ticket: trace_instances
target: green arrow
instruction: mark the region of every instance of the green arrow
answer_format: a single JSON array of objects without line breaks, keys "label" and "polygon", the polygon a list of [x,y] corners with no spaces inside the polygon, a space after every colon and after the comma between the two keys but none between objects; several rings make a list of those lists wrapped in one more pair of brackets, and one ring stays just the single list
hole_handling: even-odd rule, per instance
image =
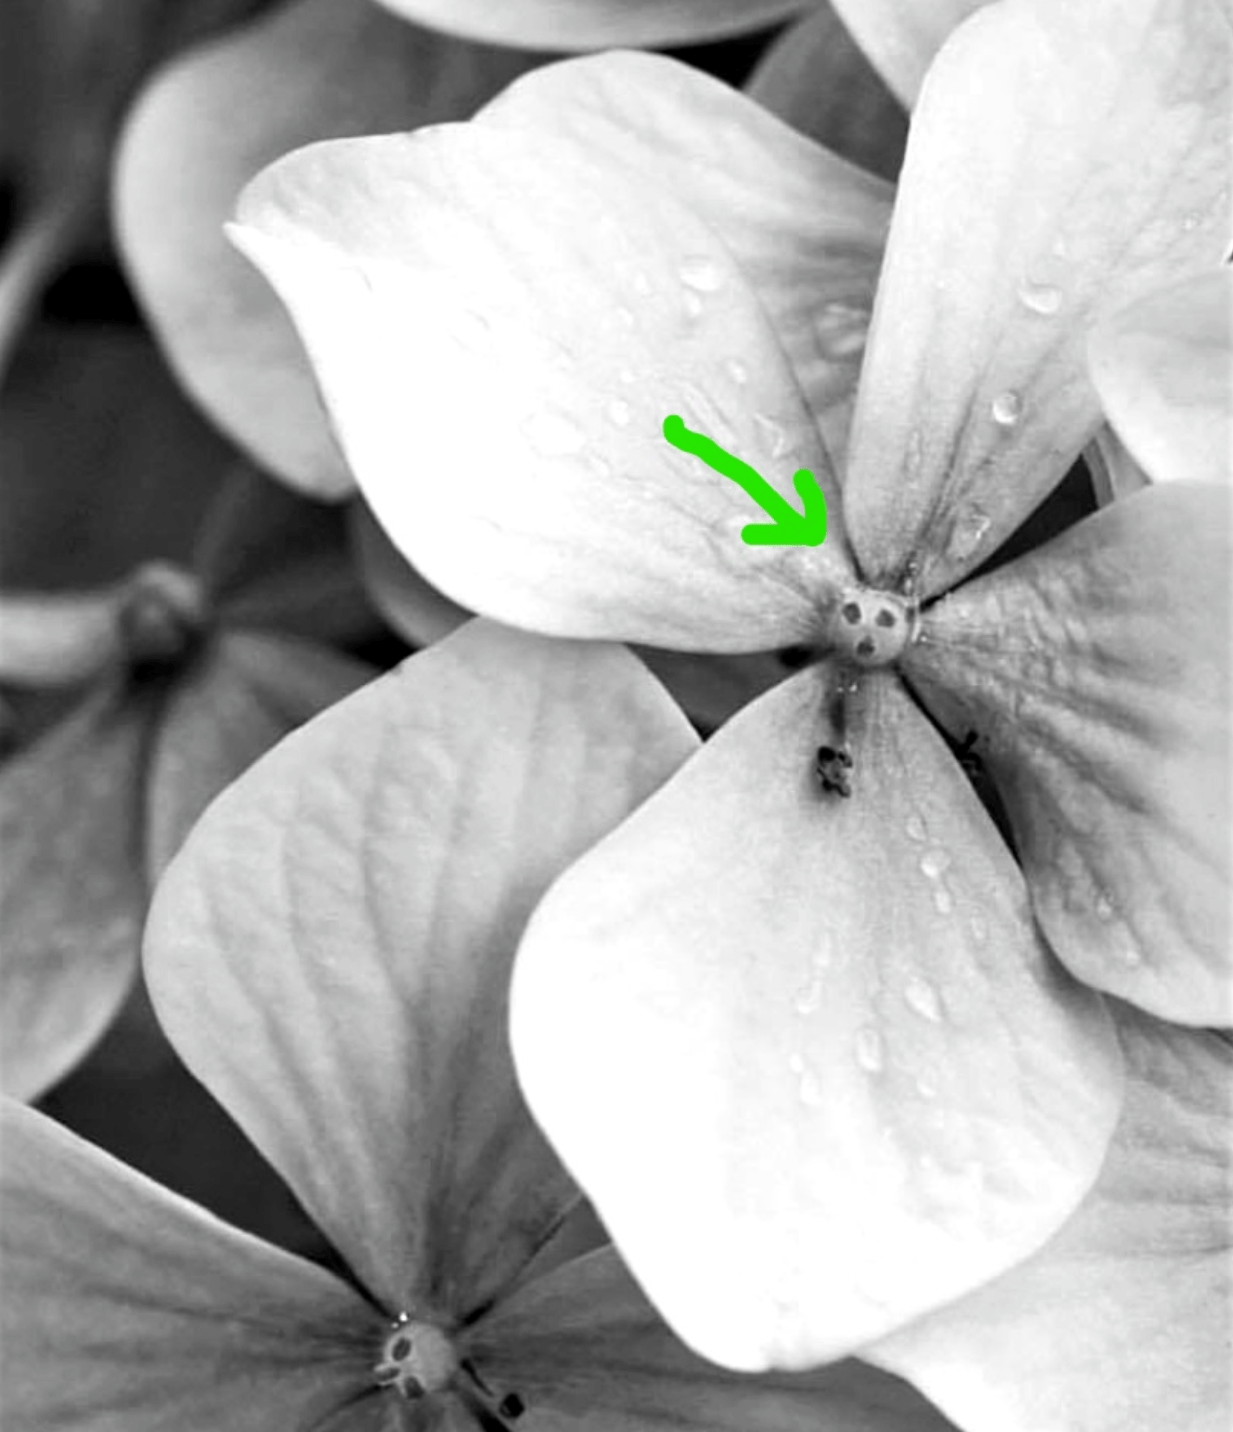
[{"label": "green arrow", "polygon": [[713,469],[737,483],[773,520],[769,523],[746,524],[741,533],[742,540],[749,545],[795,545],[818,546],[824,541],[827,529],[826,501],[813,472],[799,468],[793,475],[794,486],[804,505],[803,513],[797,511],[752,467],[726,451],[711,439],[688,428],[679,415],[669,415],[663,421],[663,436],[676,448],[699,458]]}]

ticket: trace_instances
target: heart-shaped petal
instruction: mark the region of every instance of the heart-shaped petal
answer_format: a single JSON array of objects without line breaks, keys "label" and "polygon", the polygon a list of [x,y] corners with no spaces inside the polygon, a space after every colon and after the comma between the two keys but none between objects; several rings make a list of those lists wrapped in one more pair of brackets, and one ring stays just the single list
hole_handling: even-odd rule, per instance
[{"label": "heart-shaped petal", "polygon": [[147,967],[156,1008],[178,1050],[280,1172],[365,1285],[389,1311],[430,1308],[458,1318],[487,1303],[513,1278],[574,1200],[575,1190],[530,1119],[516,1090],[505,1034],[506,976],[524,920],[551,878],[663,780],[697,742],[661,687],[622,649],[542,641],[473,621],[289,737],[210,808],[159,886],[147,929]]},{"label": "heart-shaped petal", "polygon": [[503,46],[570,51],[619,47],[665,47],[714,41],[770,25],[808,7],[812,0],[504,0],[497,6],[486,0],[380,0],[388,9],[431,28]]},{"label": "heart-shaped petal", "polygon": [[397,21],[374,4],[292,0],[251,24],[177,58],[150,81],[129,118],[115,164],[115,220],[128,270],[171,363],[188,392],[258,462],[294,485],[322,496],[338,496],[354,486],[330,435],[301,345],[271,289],[227,243],[220,228],[243,184],[274,158],[312,140],[465,118],[532,62],[527,55],[473,46]]},{"label": "heart-shaped petal", "polygon": [[[1036,939],[1020,873],[948,750],[890,675],[848,692],[848,677],[816,668],[796,676],[736,716],[671,783],[554,885],[532,920],[518,956],[510,1008],[519,1075],[535,1113],[588,1193],[639,1281],[681,1337],[706,1357],[734,1368],[806,1367],[840,1355],[995,1275],[1040,1245],[1069,1214],[1094,1180],[1120,1104],[1120,1062],[1103,1002],[1068,979]],[[837,707],[845,707],[851,798],[823,789],[815,772],[817,746],[845,747]]]},{"label": "heart-shaped petal", "polygon": [[232,1228],[131,1170],[44,1116],[5,1101],[2,1112],[4,1157],[0,1167],[0,1237],[5,1273],[0,1312],[5,1415],[26,1432],[88,1426],[92,1432],[163,1432],[171,1426],[244,1432],[319,1425],[319,1419],[372,1389],[368,1369],[383,1332],[381,1315],[352,1289],[319,1267]]},{"label": "heart-shaped petal", "polygon": [[1089,337],[1090,371],[1107,415],[1137,460],[1155,480],[1189,479],[1228,483],[1233,479],[1233,269],[1226,266],[1157,289],[1106,318]]},{"label": "heart-shaped petal", "polygon": [[[685,202],[721,239],[761,301],[837,469],[841,468],[892,199],[889,186],[798,135],[708,76],[664,57],[616,54],[549,67],[513,85],[477,116],[478,123],[529,127],[549,135],[566,131],[590,153],[621,164]],[[814,72],[814,84],[825,84],[825,76]]]},{"label": "heart-shaped petal", "polygon": [[983,562],[1059,481],[1100,422],[1099,402],[1086,372],[1085,334],[1101,315],[1173,276],[1220,261],[1228,241],[1228,122],[1233,30],[1216,0],[1168,0],[1007,0],[967,20],[939,54],[915,112],[854,420],[845,496],[852,539],[866,576],[881,585],[912,584],[925,597],[944,590]]},{"label": "heart-shaped petal", "polygon": [[963,587],[924,613],[919,643],[909,649],[907,669],[935,712],[956,734],[978,731],[980,754],[1003,793],[1038,920],[1059,956],[1079,978],[1168,1019],[1209,1025],[1230,1022],[1230,569],[1230,495],[1227,488],[1180,483],[1149,489],[1106,506],[1045,546]]},{"label": "heart-shaped petal", "polygon": [[[473,124],[310,147],[270,167],[243,195],[234,237],[274,282],[298,320],[350,462],[379,520],[417,568],[448,595],[473,609],[552,634],[630,639],[682,649],[758,650],[804,640],[814,628],[819,594],[850,571],[838,517],[838,495],[821,440],[758,297],[718,235],[684,204],[571,138],[524,127]],[[829,536],[821,547],[750,547],[740,533],[761,511],[738,485],[664,440],[662,423],[671,412],[756,468],[786,501],[800,505],[791,483],[793,468],[809,467],[826,490]],[[408,427],[408,394],[415,395],[415,422]]]},{"label": "heart-shaped petal", "polygon": [[917,1383],[965,1428],[1018,1432],[1065,1427],[1091,1432],[1157,1432],[1163,1428],[1218,1432],[1233,1420],[1228,1338],[1231,1293],[1228,1205],[1233,1051],[1219,1036],[1174,1029],[1123,1009],[1119,1021],[1127,1059],[1127,1100],[1099,1182],[1074,1216],[1038,1254],[970,1297],[921,1320],[866,1354]]}]

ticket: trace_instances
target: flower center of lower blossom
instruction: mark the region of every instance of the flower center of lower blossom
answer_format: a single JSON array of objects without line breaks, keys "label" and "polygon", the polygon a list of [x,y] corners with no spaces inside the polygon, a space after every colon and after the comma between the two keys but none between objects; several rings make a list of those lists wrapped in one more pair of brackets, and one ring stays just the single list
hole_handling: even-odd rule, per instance
[{"label": "flower center of lower blossom", "polygon": [[855,588],[844,593],[828,614],[826,629],[827,644],[860,667],[876,667],[888,665],[897,660],[914,635],[916,623],[916,607],[897,595],[883,591]]},{"label": "flower center of lower blossom", "polygon": [[378,1386],[394,1390],[409,1402],[448,1393],[468,1409],[481,1432],[507,1432],[526,1409],[524,1400],[517,1392],[496,1390],[487,1383],[471,1360],[459,1354],[454,1338],[438,1325],[414,1319],[404,1312],[393,1322],[383,1342],[372,1374]]}]

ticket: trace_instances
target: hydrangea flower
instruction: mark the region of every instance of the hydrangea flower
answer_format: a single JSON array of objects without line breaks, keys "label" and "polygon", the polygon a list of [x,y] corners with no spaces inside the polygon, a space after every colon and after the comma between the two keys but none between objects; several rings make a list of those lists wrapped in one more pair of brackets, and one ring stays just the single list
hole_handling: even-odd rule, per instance
[{"label": "hydrangea flower", "polygon": [[[297,318],[356,477],[393,538],[431,580],[468,605],[550,633],[729,651],[805,644],[818,660],[732,720],[671,783],[557,883],[531,923],[514,982],[514,1037],[531,1102],[657,1304],[695,1348],[734,1367],[805,1366],[860,1346],[981,1285],[1042,1247],[1093,1187],[1122,1103],[1120,1050],[1102,990],[1184,1024],[1227,1018],[1228,495],[1183,483],[1112,505],[1021,560],[966,581],[1057,482],[1101,421],[1083,350],[1089,328],[1133,296],[1225,252],[1228,23],[1216,5],[1008,0],[968,20],[940,53],[914,114],[848,440],[845,403],[889,206],[884,189],[722,88],[650,57],[606,56],[525,78],[465,127],[309,148],[266,171],[241,202],[236,240],[267,271]],[[671,411],[756,467],[792,501],[791,470],[811,468],[826,492],[831,530],[821,549],[747,548],[738,535],[752,515],[741,492],[663,442],[659,425]],[[976,747],[998,782],[1014,830],[1016,862],[927,715]],[[630,1177],[630,1143],[660,1178]]]},{"label": "hydrangea flower", "polygon": [[176,1426],[232,1432],[541,1428],[633,1432],[663,1428],[942,1432],[949,1426],[901,1381],[855,1363],[806,1377],[751,1380],[707,1367],[672,1338],[578,1208],[578,1192],[531,1120],[515,1088],[505,1028],[508,970],[525,915],[553,873],[664,779],[697,742],[661,687],[623,650],[546,642],[478,621],[337,706],[276,748],[212,806],[159,887],[148,930],[147,965],[156,1004],[178,1049],[285,1177],[346,1262],[346,1279],[227,1226],[27,1108],[4,1107],[3,1334],[5,1414],[20,1428],[144,1432]]}]

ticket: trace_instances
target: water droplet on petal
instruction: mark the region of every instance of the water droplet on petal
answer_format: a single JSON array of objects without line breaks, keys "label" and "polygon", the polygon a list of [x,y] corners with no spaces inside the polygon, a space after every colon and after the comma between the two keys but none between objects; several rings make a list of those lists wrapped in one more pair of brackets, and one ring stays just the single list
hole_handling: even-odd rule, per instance
[{"label": "water droplet on petal", "polygon": [[1114,909],[1111,901],[1107,895],[1102,894],[1096,899],[1094,909],[1098,918],[1104,921],[1112,921],[1114,914]]},{"label": "water droplet on petal", "polygon": [[1189,212],[1183,216],[1181,223],[1182,229],[1187,232],[1192,232],[1199,226],[1202,221],[1202,216],[1196,212]]},{"label": "water droplet on petal", "polygon": [[921,872],[930,880],[936,879],[951,865],[950,857],[944,850],[934,849],[925,853],[921,858],[919,865]]},{"label": "water droplet on petal", "polygon": [[883,1069],[885,1061],[885,1051],[882,1037],[876,1029],[867,1026],[857,1031],[855,1038],[855,1055],[858,1065],[864,1070],[870,1073],[877,1073]]},{"label": "water droplet on petal", "polygon": [[1022,304],[1032,312],[1042,316],[1051,316],[1058,313],[1062,304],[1062,291],[1053,284],[1026,282],[1019,288],[1019,297]]},{"label": "water droplet on petal", "polygon": [[918,814],[912,813],[905,822],[906,835],[913,841],[922,842],[927,839],[927,829],[924,821]]},{"label": "water droplet on petal", "polygon": [[802,1016],[807,1016],[815,1012],[822,1004],[823,990],[822,982],[816,976],[798,990],[794,999],[793,1004],[796,1013]]},{"label": "water droplet on petal", "polygon": [[712,293],[718,291],[725,283],[725,274],[719,263],[704,255],[693,255],[684,259],[678,271],[681,282],[688,287],[702,293]]},{"label": "water droplet on petal", "polygon": [[956,558],[963,559],[968,557],[977,550],[990,530],[992,523],[990,517],[980,507],[971,507],[961,513],[955,521],[951,533],[950,546],[951,552]]},{"label": "water droplet on petal", "polygon": [[803,1072],[806,1066],[802,1055],[798,1052],[794,1052],[788,1057],[789,1069],[794,1073],[799,1075]]},{"label": "water droplet on petal", "polygon": [[822,1086],[816,1074],[811,1070],[806,1069],[799,1077],[798,1094],[801,1103],[809,1107],[821,1107],[824,1102],[824,1098]]},{"label": "water droplet on petal", "polygon": [[702,315],[704,306],[702,298],[698,293],[691,290],[685,290],[683,297],[683,304],[686,315],[692,319],[697,319]]},{"label": "water droplet on petal", "polygon": [[929,1022],[938,1023],[942,1018],[941,1002],[937,991],[928,981],[920,977],[914,976],[907,981],[903,991],[904,1000],[914,1012]]},{"label": "water droplet on petal", "polygon": [[637,375],[634,370],[628,367],[622,367],[618,373],[618,378],[623,384],[631,385],[637,380]]},{"label": "water droplet on petal", "polygon": [[938,912],[942,914],[948,914],[953,910],[954,900],[950,890],[944,886],[940,886],[933,892],[933,902]]},{"label": "water droplet on petal", "polygon": [[573,421],[561,415],[542,411],[534,414],[523,423],[523,430],[536,450],[544,457],[568,456],[581,452],[586,445],[586,434]]},{"label": "water droplet on petal", "polygon": [[938,1089],[931,1081],[921,1075],[915,1079],[914,1084],[916,1090],[920,1097],[924,1099],[931,1100],[937,1097]]},{"label": "water droplet on petal", "polygon": [[617,426],[623,428],[628,426],[632,417],[632,409],[630,404],[622,398],[614,398],[607,405],[606,412],[611,422]]},{"label": "water droplet on petal", "polygon": [[734,384],[741,386],[747,382],[749,374],[746,365],[738,359],[729,359],[725,365],[729,377]]},{"label": "water droplet on petal", "polygon": [[989,928],[985,919],[979,915],[973,915],[969,922],[969,929],[972,939],[978,943],[982,943],[988,938]]},{"label": "water droplet on petal", "polygon": [[992,418],[999,426],[1012,427],[1019,421],[1022,413],[1022,398],[1012,390],[1007,390],[994,397],[991,407]]},{"label": "water droplet on petal", "polygon": [[763,414],[754,414],[753,422],[764,442],[768,447],[772,457],[782,456],[787,450],[789,445],[787,435],[780,424]]}]

